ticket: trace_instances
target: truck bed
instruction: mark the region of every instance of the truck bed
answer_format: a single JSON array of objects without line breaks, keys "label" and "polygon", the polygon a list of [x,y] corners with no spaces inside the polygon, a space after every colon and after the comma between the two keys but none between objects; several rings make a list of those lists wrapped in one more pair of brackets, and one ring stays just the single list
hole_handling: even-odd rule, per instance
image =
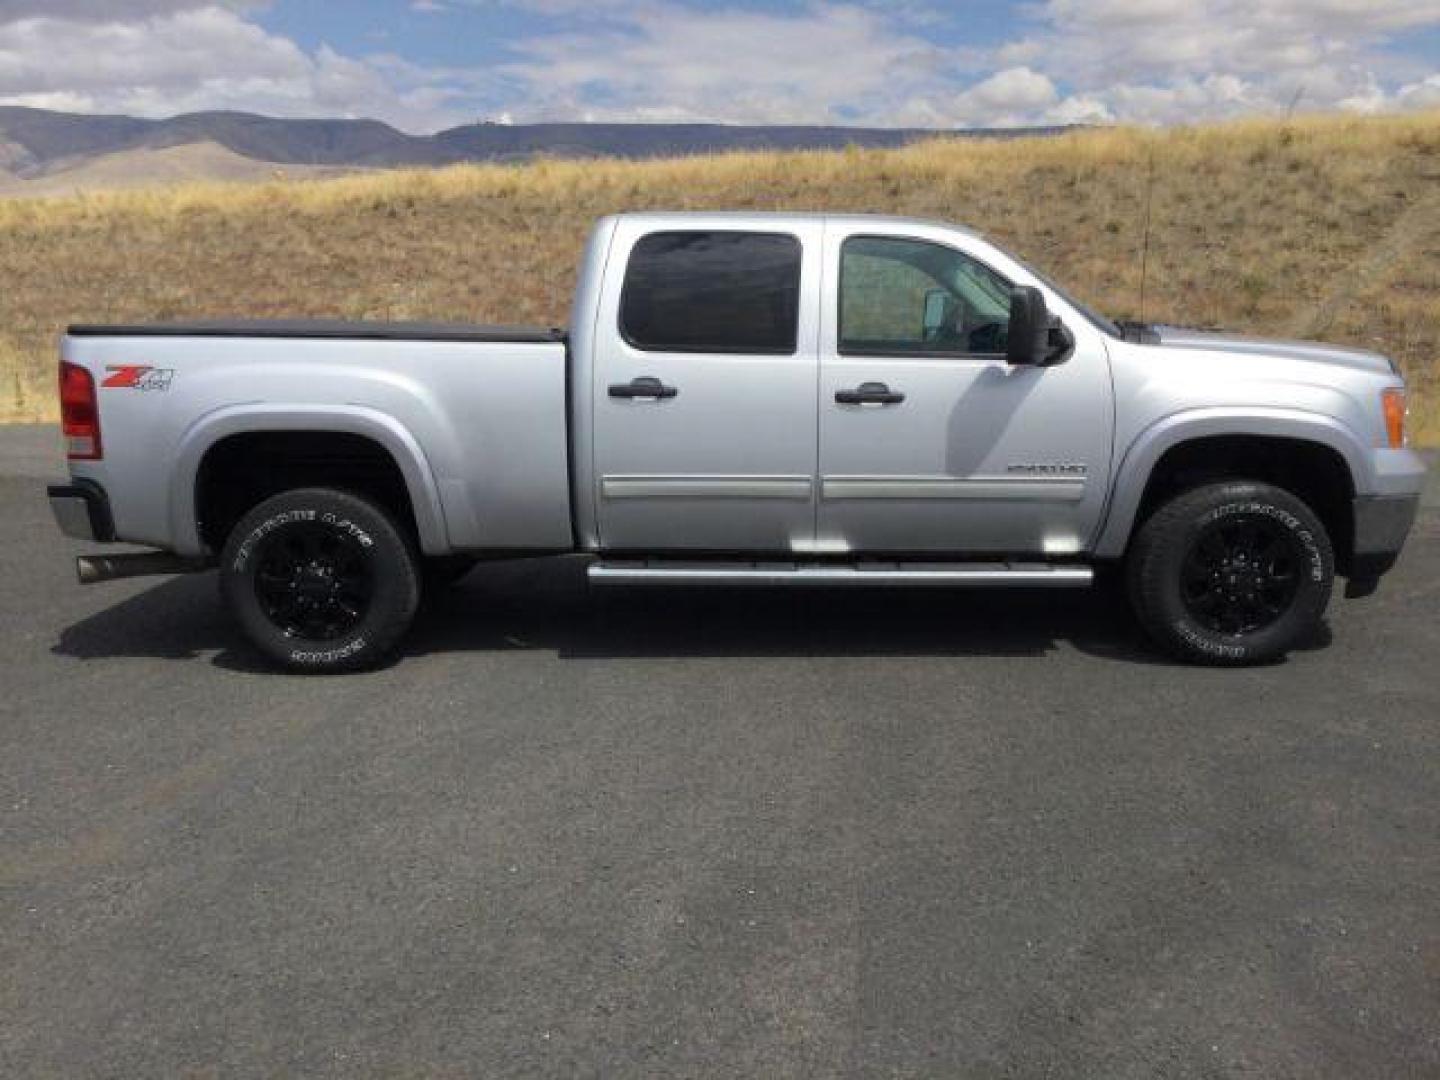
[{"label": "truck bed", "polygon": [[197,320],[135,324],[81,324],[69,326],[69,336],[150,337],[185,337],[394,340],[523,343],[564,342],[567,331],[557,328],[481,325],[457,323],[324,320]]},{"label": "truck bed", "polygon": [[76,463],[74,473],[108,493],[117,537],[185,555],[204,553],[194,493],[208,452],[231,435],[290,431],[339,432],[366,439],[391,457],[407,483],[422,549],[428,554],[494,550],[567,550],[573,546],[568,453],[567,344],[559,331],[467,325],[329,321],[208,321],[74,328],[61,344],[64,361],[88,370],[96,386],[104,458]]}]

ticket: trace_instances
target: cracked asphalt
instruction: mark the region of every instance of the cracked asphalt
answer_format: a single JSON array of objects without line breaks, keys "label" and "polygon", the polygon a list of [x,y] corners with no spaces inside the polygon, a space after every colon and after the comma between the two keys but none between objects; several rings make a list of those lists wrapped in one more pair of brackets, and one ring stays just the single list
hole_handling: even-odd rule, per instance
[{"label": "cracked asphalt", "polygon": [[1103,593],[588,593],[573,562],[488,566],[427,607],[403,657],[385,671],[336,679],[266,672],[220,611],[212,575],[79,587],[41,491],[62,469],[48,428],[0,431],[0,1074],[11,1076],[539,1075],[543,1076],[1430,1077],[1440,1075],[1440,497],[1435,483],[1401,565],[1370,600],[1334,600],[1322,639],[1281,665],[1235,672],[1178,667],[1151,655],[1123,610]]}]

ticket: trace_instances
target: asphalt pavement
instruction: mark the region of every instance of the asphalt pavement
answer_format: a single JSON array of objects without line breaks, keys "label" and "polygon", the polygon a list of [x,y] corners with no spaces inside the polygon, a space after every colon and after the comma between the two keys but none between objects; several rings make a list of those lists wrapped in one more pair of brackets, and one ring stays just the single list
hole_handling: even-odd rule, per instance
[{"label": "asphalt pavement", "polygon": [[1435,484],[1401,565],[1372,599],[1334,602],[1322,638],[1281,665],[1235,672],[1181,667],[1152,655],[1122,608],[1103,593],[588,593],[573,561],[485,567],[426,608],[402,658],[384,671],[332,679],[268,672],[225,618],[212,574],[81,587],[43,499],[43,480],[61,473],[51,432],[17,427],[0,431],[0,1071],[8,1076],[548,1075],[552,1076],[1393,1077],[1440,1076],[1440,491]]}]

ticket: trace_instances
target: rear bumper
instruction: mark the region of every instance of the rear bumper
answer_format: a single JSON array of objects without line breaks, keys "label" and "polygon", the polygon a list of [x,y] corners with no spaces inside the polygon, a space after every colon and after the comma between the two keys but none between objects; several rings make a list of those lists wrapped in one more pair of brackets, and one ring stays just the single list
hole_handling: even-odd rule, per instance
[{"label": "rear bumper", "polygon": [[76,539],[97,542],[112,542],[116,538],[108,497],[98,483],[86,480],[76,480],[70,484],[49,486],[47,490],[52,513],[62,533]]},{"label": "rear bumper", "polygon": [[1356,498],[1353,503],[1354,545],[1350,576],[1352,583],[1359,585],[1371,585],[1394,566],[1417,515],[1420,499],[1418,494],[1370,496]]}]

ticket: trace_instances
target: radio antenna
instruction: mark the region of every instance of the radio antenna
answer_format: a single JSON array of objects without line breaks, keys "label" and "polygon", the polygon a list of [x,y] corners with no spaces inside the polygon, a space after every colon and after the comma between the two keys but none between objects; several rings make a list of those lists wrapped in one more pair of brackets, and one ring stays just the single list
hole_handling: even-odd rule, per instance
[{"label": "radio antenna", "polygon": [[1287,125],[1293,117],[1307,89],[1306,84],[1302,82],[1298,85],[1294,94],[1286,110],[1285,117]]},{"label": "radio antenna", "polygon": [[1149,153],[1146,184],[1139,297],[1139,323],[1146,325],[1146,290],[1148,271],[1148,252],[1150,243],[1155,161],[1153,146]]}]

